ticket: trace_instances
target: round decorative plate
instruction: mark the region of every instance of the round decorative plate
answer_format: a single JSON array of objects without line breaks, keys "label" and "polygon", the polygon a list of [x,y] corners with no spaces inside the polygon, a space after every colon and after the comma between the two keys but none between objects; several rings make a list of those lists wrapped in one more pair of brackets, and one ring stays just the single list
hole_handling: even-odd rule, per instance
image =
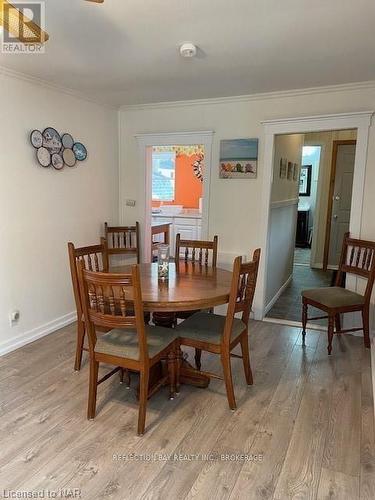
[{"label": "round decorative plate", "polygon": [[72,149],[66,148],[68,149],[64,149],[63,154],[63,159],[65,164],[69,167],[71,167],[75,166],[76,162],[76,157]]},{"label": "round decorative plate", "polygon": [[57,153],[53,153],[51,158],[52,166],[57,170],[61,170],[64,166],[64,161],[61,155]]},{"label": "round decorative plate", "polygon": [[61,138],[63,147],[68,149],[72,149],[74,142],[73,138],[70,134],[66,133],[64,133]]},{"label": "round decorative plate", "polygon": [[51,163],[51,157],[50,153],[47,148],[43,147],[39,147],[41,148],[38,148],[36,154],[39,164],[43,167],[49,167]]},{"label": "round decorative plate", "polygon": [[80,161],[82,161],[86,159],[87,157],[87,151],[84,145],[83,144],[76,142],[78,143],[74,143],[73,147],[73,151],[77,160]]},{"label": "round decorative plate", "polygon": [[43,136],[43,147],[47,148],[51,154],[55,153],[59,153],[62,147],[62,144],[60,134],[53,128],[49,127],[44,130],[42,134]]},{"label": "round decorative plate", "polygon": [[38,130],[33,130],[30,135],[30,141],[32,145],[36,148],[40,148],[43,144],[43,138],[42,133]]}]

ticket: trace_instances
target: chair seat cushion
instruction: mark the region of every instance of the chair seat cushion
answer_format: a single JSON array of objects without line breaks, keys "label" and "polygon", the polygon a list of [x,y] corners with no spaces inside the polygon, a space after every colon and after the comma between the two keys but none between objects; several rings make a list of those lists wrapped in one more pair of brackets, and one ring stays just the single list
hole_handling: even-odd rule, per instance
[{"label": "chair seat cushion", "polygon": [[[102,336],[98,336],[95,348],[95,352],[117,356],[130,359],[139,360],[139,353],[138,336],[135,329],[114,329]],[[149,357],[152,358],[158,354],[176,339],[175,330],[167,328],[150,326],[145,326]]]},{"label": "chair seat cushion", "polygon": [[342,307],[351,306],[362,305],[365,301],[364,297],[361,295],[343,288],[339,287],[325,287],[319,288],[306,290],[302,291],[301,295],[305,298],[313,301],[319,303],[328,308],[338,308]]},{"label": "chair seat cushion", "polygon": [[[177,326],[175,330],[177,335],[184,338],[194,339],[209,343],[220,344],[223,331],[226,319],[226,317],[214,314],[202,312],[199,312],[194,314]],[[246,325],[240,319],[234,318],[232,330],[231,339],[235,339],[239,335],[246,329]]]}]

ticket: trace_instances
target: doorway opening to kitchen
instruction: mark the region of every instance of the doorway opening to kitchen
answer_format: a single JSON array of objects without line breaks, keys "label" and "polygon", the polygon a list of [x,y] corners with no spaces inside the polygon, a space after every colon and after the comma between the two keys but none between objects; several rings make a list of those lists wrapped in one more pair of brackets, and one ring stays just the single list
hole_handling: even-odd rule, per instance
[{"label": "doorway opening to kitchen", "polygon": [[203,132],[190,132],[155,134],[143,134],[137,137],[144,170],[143,184],[144,228],[141,235],[141,244],[143,251],[142,262],[151,262],[156,254],[157,244],[167,241],[170,247],[170,256],[174,257],[176,235],[180,233],[182,238],[189,239],[208,239],[209,211],[209,198],[212,142],[213,132],[208,130]]},{"label": "doorway opening to kitchen", "polygon": [[156,257],[155,253],[159,243],[166,243],[170,245],[170,256],[174,258],[174,251],[176,235],[180,234],[182,239],[195,240],[200,240],[202,231],[203,182],[204,176],[204,163],[205,155],[204,146],[200,144],[186,145],[151,146],[152,189],[150,209],[152,214],[152,239],[152,253],[153,261]]},{"label": "doorway opening to kitchen", "polygon": [[270,212],[268,269],[266,295],[267,304],[266,317],[297,322],[301,322],[301,290],[329,286],[334,283],[344,235],[349,229],[351,209],[357,133],[356,129],[281,135],[275,137],[275,150]]}]

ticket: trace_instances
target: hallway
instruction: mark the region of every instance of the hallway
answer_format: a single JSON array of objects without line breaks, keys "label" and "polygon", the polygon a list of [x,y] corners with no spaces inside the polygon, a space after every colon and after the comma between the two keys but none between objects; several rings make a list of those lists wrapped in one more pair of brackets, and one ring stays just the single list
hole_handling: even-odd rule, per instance
[{"label": "hallway", "polygon": [[[301,292],[306,289],[330,286],[332,279],[333,271],[324,271],[320,269],[314,269],[304,264],[295,264],[293,268],[293,277],[290,283],[279,298],[265,316],[271,318],[283,319],[293,321],[301,321],[302,308],[301,303]],[[310,316],[321,315],[321,310],[320,312],[314,308],[310,308]],[[319,320],[315,322],[325,325],[327,320]]]}]

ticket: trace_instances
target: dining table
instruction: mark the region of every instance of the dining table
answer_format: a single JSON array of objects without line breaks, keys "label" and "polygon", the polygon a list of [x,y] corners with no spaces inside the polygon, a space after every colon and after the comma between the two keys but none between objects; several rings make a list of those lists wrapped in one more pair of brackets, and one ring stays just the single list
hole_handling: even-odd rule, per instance
[{"label": "dining table", "polygon": [[[172,328],[176,325],[175,313],[181,311],[192,311],[210,309],[214,307],[228,303],[231,288],[232,272],[219,268],[215,268],[197,263],[180,260],[169,263],[168,279],[158,279],[158,263],[145,263],[139,264],[142,298],[144,311],[152,313],[152,322],[157,326]],[[209,385],[210,378],[194,368],[188,361],[186,353],[181,353],[180,376],[180,383],[205,388]],[[152,393],[152,386],[156,384],[163,374],[163,365],[156,365],[150,376],[150,393]],[[132,265],[110,266],[110,272],[127,274],[131,272]],[[133,299],[129,295],[129,300]]]}]

